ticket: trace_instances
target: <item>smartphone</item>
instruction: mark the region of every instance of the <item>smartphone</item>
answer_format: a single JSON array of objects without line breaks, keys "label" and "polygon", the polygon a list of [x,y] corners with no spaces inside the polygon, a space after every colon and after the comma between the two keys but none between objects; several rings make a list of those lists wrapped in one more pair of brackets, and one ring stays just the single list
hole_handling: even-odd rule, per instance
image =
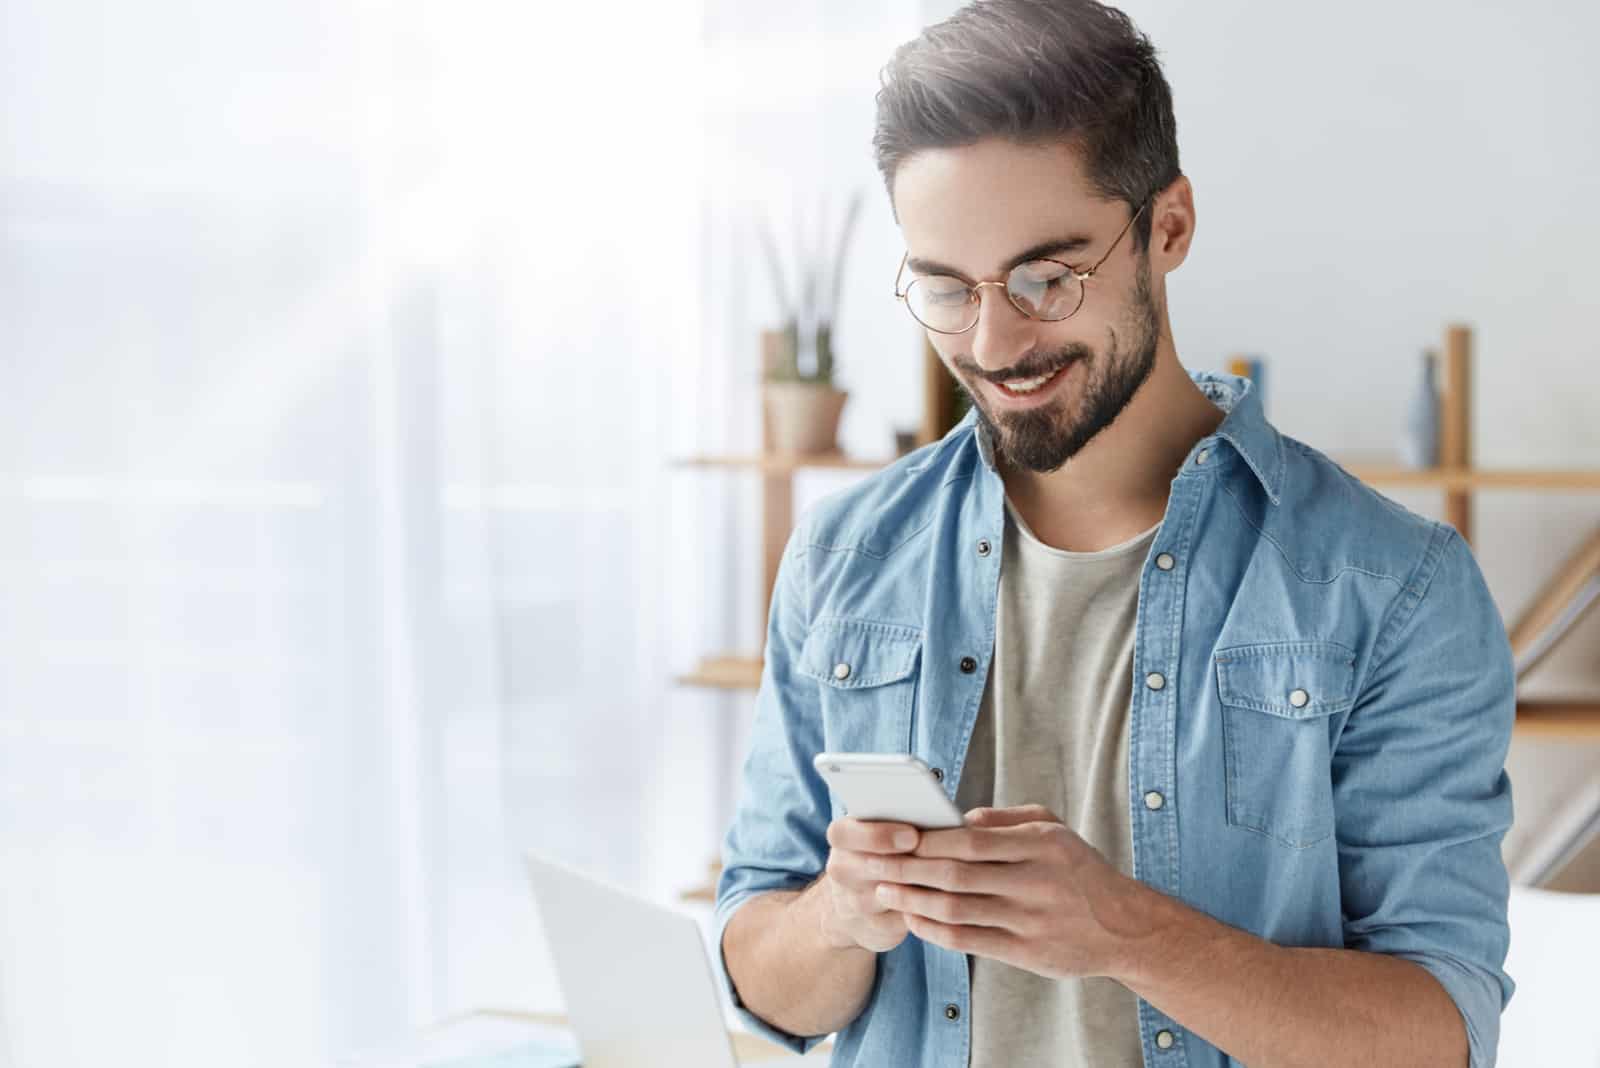
[{"label": "smartphone", "polygon": [[962,814],[927,765],[915,755],[898,753],[825,753],[814,757],[814,766],[851,817],[864,820],[901,822],[923,829],[947,829],[965,826]]}]

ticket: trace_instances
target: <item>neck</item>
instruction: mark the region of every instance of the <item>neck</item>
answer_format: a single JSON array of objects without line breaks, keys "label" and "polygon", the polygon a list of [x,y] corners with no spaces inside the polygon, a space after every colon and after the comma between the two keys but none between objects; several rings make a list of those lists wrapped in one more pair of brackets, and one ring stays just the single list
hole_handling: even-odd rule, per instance
[{"label": "neck", "polygon": [[1121,543],[1162,521],[1172,481],[1195,442],[1215,431],[1226,415],[1198,388],[1180,364],[1168,330],[1163,330],[1150,376],[1115,420],[1070,460],[1054,472],[1041,473],[1019,468],[1001,458],[999,469],[1009,500],[1044,543],[1068,551],[1094,552]]}]

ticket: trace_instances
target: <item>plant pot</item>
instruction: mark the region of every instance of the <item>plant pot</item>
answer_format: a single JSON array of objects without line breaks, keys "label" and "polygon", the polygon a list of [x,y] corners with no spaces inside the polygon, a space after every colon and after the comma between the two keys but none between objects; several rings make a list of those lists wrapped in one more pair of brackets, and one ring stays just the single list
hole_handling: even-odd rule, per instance
[{"label": "plant pot", "polygon": [[763,398],[772,451],[801,454],[837,452],[837,429],[848,394],[821,383],[801,382],[768,382],[763,385]]}]

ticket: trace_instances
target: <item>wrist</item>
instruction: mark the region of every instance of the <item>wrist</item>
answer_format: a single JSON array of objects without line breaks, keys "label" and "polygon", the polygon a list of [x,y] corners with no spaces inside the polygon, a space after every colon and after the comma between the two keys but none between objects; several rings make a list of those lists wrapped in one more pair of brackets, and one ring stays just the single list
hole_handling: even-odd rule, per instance
[{"label": "wrist", "polygon": [[1100,912],[1109,943],[1103,973],[1125,985],[1142,980],[1146,974],[1151,953],[1160,951],[1161,930],[1166,922],[1162,908],[1170,899],[1135,878],[1123,877],[1107,898],[1107,905]]}]

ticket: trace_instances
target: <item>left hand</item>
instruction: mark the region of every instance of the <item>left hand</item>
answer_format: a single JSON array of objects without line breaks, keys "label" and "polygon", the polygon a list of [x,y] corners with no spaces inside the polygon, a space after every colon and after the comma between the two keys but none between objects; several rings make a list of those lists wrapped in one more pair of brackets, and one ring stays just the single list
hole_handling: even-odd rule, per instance
[{"label": "left hand", "polygon": [[904,914],[911,934],[953,951],[988,957],[1048,978],[1114,976],[1141,931],[1136,908],[1146,887],[1118,871],[1103,856],[1041,805],[977,809],[967,812],[965,828],[923,831],[920,844],[911,854],[872,858],[867,873],[880,881],[879,901]]}]

